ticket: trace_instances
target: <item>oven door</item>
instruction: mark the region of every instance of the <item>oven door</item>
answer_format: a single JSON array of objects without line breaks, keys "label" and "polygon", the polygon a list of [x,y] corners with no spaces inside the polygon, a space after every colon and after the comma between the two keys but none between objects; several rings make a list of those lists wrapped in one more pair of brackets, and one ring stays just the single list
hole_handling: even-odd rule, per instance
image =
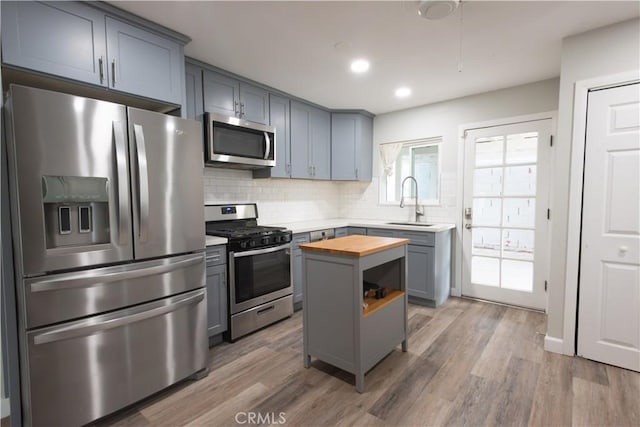
[{"label": "oven door", "polygon": [[292,290],[290,266],[290,244],[280,246],[241,252],[229,252],[230,300],[230,308],[231,314],[235,314],[267,302],[292,294]]}]

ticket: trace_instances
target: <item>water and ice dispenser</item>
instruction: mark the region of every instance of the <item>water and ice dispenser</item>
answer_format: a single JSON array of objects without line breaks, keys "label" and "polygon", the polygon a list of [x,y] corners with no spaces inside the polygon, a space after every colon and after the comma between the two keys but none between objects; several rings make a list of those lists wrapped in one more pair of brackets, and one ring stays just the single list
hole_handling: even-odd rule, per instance
[{"label": "water and ice dispenser", "polygon": [[108,179],[99,177],[47,176],[42,176],[42,190],[45,219],[46,241],[47,249],[69,246],[80,246],[109,243],[110,239],[109,226],[109,212]]}]

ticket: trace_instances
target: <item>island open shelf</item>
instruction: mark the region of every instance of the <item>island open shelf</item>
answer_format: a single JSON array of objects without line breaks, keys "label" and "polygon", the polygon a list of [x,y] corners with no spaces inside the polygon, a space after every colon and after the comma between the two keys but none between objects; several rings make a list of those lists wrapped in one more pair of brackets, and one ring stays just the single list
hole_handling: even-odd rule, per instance
[{"label": "island open shelf", "polygon": [[[312,356],[356,375],[356,390],[363,393],[365,374],[397,346],[402,343],[402,350],[407,352],[407,296],[406,291],[407,259],[407,239],[355,235],[330,240],[301,245],[303,261],[303,308],[304,366],[310,367]],[[365,297],[363,286],[364,281],[376,284],[387,290],[386,296],[380,299]]]}]

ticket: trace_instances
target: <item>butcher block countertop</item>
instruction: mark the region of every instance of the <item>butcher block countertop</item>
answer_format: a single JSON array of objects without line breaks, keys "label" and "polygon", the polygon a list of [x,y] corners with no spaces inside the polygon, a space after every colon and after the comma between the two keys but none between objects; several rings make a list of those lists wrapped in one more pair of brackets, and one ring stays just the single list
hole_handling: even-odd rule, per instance
[{"label": "butcher block countertop", "polygon": [[409,244],[409,239],[358,235],[352,235],[343,237],[300,245],[300,249],[305,250],[358,257],[362,257],[389,249]]}]

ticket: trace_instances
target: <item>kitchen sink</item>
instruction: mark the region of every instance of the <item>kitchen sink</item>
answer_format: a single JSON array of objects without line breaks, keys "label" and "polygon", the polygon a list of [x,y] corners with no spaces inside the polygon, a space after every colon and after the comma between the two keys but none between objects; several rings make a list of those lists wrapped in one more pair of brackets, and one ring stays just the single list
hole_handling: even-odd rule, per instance
[{"label": "kitchen sink", "polygon": [[418,226],[429,227],[434,225],[436,224],[432,224],[413,222],[389,222],[386,224],[393,225],[397,225],[414,226]]}]

